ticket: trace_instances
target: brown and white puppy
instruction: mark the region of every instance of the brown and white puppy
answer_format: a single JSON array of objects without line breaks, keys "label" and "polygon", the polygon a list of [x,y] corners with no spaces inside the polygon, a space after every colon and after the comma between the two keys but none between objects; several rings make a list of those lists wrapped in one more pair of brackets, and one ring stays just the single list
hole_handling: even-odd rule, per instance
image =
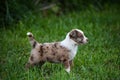
[{"label": "brown and white puppy", "polygon": [[70,70],[70,66],[72,65],[72,62],[77,52],[78,46],[78,45],[87,43],[88,40],[87,37],[86,38],[84,34],[81,30],[77,29],[74,29],[72,30],[67,34],[65,39],[64,40],[60,42],[48,43],[38,43],[34,38],[32,33],[28,32],[27,34],[29,38],[30,42],[32,46],[32,48],[31,55],[30,55],[28,63],[26,64],[26,68],[28,68],[37,64],[41,65],[42,66],[46,61],[56,63],[62,63],[64,65],[65,69],[69,74]]}]

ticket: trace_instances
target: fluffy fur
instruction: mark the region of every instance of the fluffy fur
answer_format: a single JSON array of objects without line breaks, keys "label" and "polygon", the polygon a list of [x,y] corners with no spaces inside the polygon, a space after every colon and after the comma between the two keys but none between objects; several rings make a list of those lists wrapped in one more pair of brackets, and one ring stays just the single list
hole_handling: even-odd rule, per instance
[{"label": "fluffy fur", "polygon": [[42,66],[46,61],[54,63],[62,63],[64,65],[65,69],[68,73],[70,72],[70,68],[73,63],[73,60],[76,55],[78,47],[78,45],[87,43],[88,40],[87,37],[85,37],[84,33],[82,33],[84,32],[78,29],[74,29],[72,30],[67,34],[65,39],[64,40],[60,42],[46,43],[38,43],[34,38],[32,33],[30,32],[27,33],[27,35],[30,41],[30,43],[32,47],[31,53],[27,64],[26,63],[26,68],[29,68],[35,65],[39,65]]}]

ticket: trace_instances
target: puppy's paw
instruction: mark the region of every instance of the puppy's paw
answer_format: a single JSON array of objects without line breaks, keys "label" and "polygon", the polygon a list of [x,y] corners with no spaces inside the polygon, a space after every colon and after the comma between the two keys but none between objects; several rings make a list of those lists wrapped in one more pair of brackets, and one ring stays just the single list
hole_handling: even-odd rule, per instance
[{"label": "puppy's paw", "polygon": [[68,74],[70,74],[70,67],[69,67],[65,69]]}]

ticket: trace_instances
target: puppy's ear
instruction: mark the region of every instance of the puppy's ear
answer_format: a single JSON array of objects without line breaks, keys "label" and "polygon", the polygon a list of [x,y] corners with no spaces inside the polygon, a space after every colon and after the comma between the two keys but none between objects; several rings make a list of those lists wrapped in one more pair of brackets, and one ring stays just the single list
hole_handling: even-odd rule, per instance
[{"label": "puppy's ear", "polygon": [[77,34],[77,31],[76,30],[72,30],[69,35],[71,39],[72,38],[76,38]]}]

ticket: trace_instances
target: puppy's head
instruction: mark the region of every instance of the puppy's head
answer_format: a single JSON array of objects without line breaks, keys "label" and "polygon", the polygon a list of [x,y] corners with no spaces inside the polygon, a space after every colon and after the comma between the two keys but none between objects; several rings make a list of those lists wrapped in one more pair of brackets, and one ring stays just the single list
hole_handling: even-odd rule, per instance
[{"label": "puppy's head", "polygon": [[88,42],[88,38],[84,35],[83,31],[82,31],[78,29],[72,29],[74,30],[70,31],[69,35],[70,39],[71,39],[77,44],[84,44]]}]

